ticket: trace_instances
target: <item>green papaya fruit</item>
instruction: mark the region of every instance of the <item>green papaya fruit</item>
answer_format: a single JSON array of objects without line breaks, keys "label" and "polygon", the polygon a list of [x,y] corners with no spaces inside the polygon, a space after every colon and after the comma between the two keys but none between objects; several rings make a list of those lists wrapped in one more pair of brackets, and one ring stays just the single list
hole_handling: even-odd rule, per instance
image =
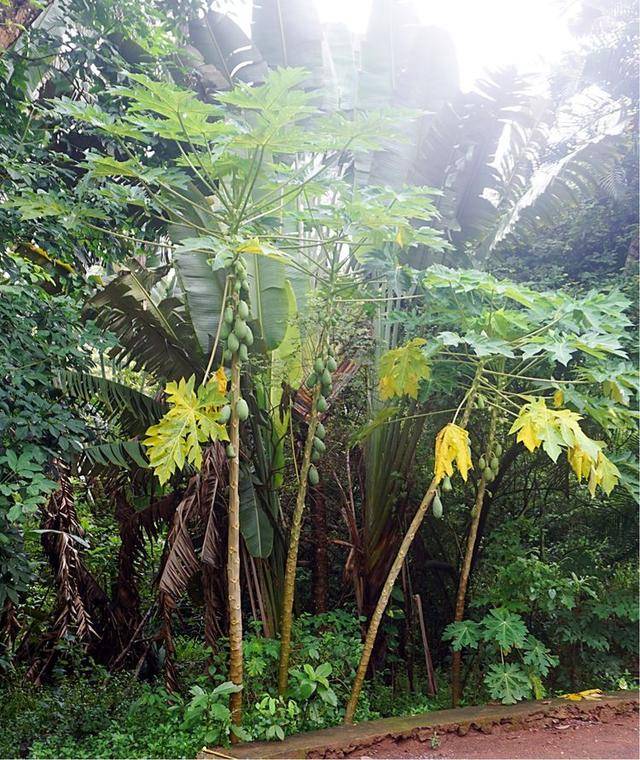
[{"label": "green papaya fruit", "polygon": [[324,372],[325,366],[324,362],[322,358],[319,357],[315,359],[314,364],[314,371],[319,375]]},{"label": "green papaya fruit", "polygon": [[448,492],[452,491],[452,486],[450,478],[447,476],[443,479],[441,487],[443,492]]},{"label": "green papaya fruit", "polygon": [[478,461],[478,466],[480,470],[484,470],[486,467],[486,460],[484,456],[481,456]]},{"label": "green papaya fruit", "polygon": [[254,338],[253,333],[249,325],[246,325],[245,333],[243,341],[248,347],[252,346],[254,342]]},{"label": "green papaya fruit", "polygon": [[245,362],[248,360],[248,350],[246,344],[242,343],[244,344],[240,344],[238,352],[238,357],[240,361]]},{"label": "green papaya fruit", "polygon": [[228,363],[232,361],[233,356],[232,352],[228,349],[223,350],[223,362]]},{"label": "green papaya fruit", "polygon": [[313,449],[311,453],[311,461],[315,463],[319,462],[321,458],[321,454],[318,450]]},{"label": "green papaya fruit", "polygon": [[443,506],[442,502],[438,493],[436,493],[433,500],[432,505],[432,510],[433,514],[436,519],[441,519],[443,515]]},{"label": "green papaya fruit", "polygon": [[243,300],[239,300],[237,306],[237,311],[238,315],[241,319],[246,320],[249,316],[250,311],[247,302]]},{"label": "green papaya fruit", "polygon": [[494,456],[491,460],[490,463],[490,467],[494,474],[497,473],[499,469],[500,463],[498,458]]},{"label": "green papaya fruit", "polygon": [[493,472],[490,467],[486,467],[484,468],[483,469],[483,473],[484,478],[487,482],[491,482],[493,478]]},{"label": "green papaya fruit", "polygon": [[319,475],[317,470],[315,466],[311,465],[308,472],[308,481],[311,486],[317,486],[319,482]]},{"label": "green papaya fruit", "polygon": [[248,418],[249,414],[249,408],[247,402],[242,398],[237,401],[235,409],[238,417],[240,421],[244,421]]},{"label": "green papaya fruit", "polygon": [[306,381],[306,384],[309,389],[312,389],[317,383],[317,376],[315,372],[312,372],[308,377]]},{"label": "green papaya fruit", "polygon": [[222,340],[226,340],[228,337],[231,331],[231,325],[225,321],[224,321],[221,326],[220,331],[220,336]]},{"label": "green papaya fruit", "polygon": [[332,373],[336,371],[337,367],[337,363],[335,359],[331,356],[330,356],[327,361],[326,366],[328,370]]},{"label": "green papaya fruit", "polygon": [[326,446],[324,442],[319,438],[316,436],[313,440],[313,446],[315,450],[323,454],[326,450]]},{"label": "green papaya fruit", "polygon": [[316,436],[323,440],[324,440],[326,435],[326,431],[324,426],[323,424],[319,422],[316,427]]},{"label": "green papaya fruit", "polygon": [[247,326],[246,322],[238,316],[235,320],[234,324],[234,328],[233,332],[235,333],[238,340],[242,342],[245,338]]},{"label": "green papaya fruit", "polygon": [[321,381],[323,385],[324,386],[330,386],[332,381],[331,374],[328,369],[324,368],[321,375]]},{"label": "green papaya fruit", "polygon": [[234,319],[234,314],[233,309],[231,306],[227,306],[224,313],[224,320],[227,324],[231,325],[233,323]]},{"label": "green papaya fruit", "polygon": [[230,442],[226,447],[226,454],[227,458],[232,459],[236,457],[236,452],[234,447]]},{"label": "green papaya fruit", "polygon": [[240,343],[236,335],[232,332],[229,336],[227,340],[227,349],[233,353],[237,353]]},{"label": "green papaya fruit", "polygon": [[242,280],[238,279],[235,279],[234,282],[233,286],[234,292],[239,294],[243,286]]},{"label": "green papaya fruit", "polygon": [[328,405],[326,399],[322,396],[320,396],[317,401],[316,406],[318,412],[323,413],[327,411],[328,407]]},{"label": "green papaya fruit", "polygon": [[496,442],[494,446],[494,452],[497,457],[501,456],[502,452],[503,454],[503,449],[502,445],[498,442]]},{"label": "green papaya fruit", "polygon": [[222,407],[220,411],[218,421],[223,424],[225,424],[229,421],[231,414],[231,407],[227,404]]}]

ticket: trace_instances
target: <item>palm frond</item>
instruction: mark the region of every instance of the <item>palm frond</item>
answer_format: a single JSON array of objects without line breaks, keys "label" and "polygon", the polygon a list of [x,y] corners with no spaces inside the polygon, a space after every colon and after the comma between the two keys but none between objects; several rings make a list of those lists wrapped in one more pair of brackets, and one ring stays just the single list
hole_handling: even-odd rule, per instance
[{"label": "palm frond", "polygon": [[92,468],[96,466],[107,467],[114,466],[126,469],[141,468],[149,468],[149,463],[141,443],[135,439],[130,439],[87,446],[83,450],[83,456]]},{"label": "palm frond", "polygon": [[89,301],[89,311],[100,325],[114,333],[120,343],[109,352],[112,357],[122,363],[133,362],[137,368],[146,370],[156,378],[173,380],[201,373],[203,360],[192,326],[187,319],[183,302],[173,296],[157,302],[152,295],[152,289],[167,273],[166,266],[150,270],[140,268],[122,271],[102,290]]},{"label": "palm frond", "polygon": [[73,371],[61,371],[56,378],[56,384],[64,393],[77,399],[101,408],[109,420],[117,419],[130,436],[134,436],[143,434],[148,427],[156,423],[166,411],[166,405],[150,396],[114,380],[90,374]]}]

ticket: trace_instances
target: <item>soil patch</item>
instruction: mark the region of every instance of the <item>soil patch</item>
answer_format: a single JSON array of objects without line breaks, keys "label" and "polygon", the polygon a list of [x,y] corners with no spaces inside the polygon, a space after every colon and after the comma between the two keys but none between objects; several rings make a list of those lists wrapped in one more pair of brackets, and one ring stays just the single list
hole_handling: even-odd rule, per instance
[{"label": "soil patch", "polygon": [[635,760],[640,757],[640,740],[638,715],[635,711],[621,715],[603,713],[600,717],[584,716],[579,718],[557,719],[547,726],[526,728],[500,725],[492,728],[490,734],[474,731],[462,736],[452,733],[439,734],[436,729],[429,738],[397,740],[388,738],[364,751],[350,753],[347,757],[368,758],[510,758],[514,759],[573,758],[613,758]]}]

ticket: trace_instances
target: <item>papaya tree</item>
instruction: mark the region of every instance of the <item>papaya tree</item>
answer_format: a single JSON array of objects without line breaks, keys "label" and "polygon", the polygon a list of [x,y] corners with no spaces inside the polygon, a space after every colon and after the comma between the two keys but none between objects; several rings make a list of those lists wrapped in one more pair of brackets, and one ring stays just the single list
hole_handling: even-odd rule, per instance
[{"label": "papaya tree", "polygon": [[[618,291],[573,296],[563,292],[542,292],[474,270],[454,270],[436,264],[425,271],[421,279],[423,301],[416,315],[404,319],[405,333],[419,332],[404,345],[381,358],[379,390],[399,406],[389,414],[389,420],[407,413],[407,405],[421,393],[430,409],[423,414],[447,420],[435,437],[434,476],[401,543],[372,616],[344,721],[352,722],[379,626],[394,584],[414,538],[430,505],[441,513],[444,494],[451,489],[451,478],[458,472],[465,483],[472,486],[469,529],[459,579],[454,623],[462,620],[479,518],[510,436],[530,453],[541,447],[553,463],[563,455],[576,476],[576,488],[584,481],[592,497],[598,488],[608,495],[622,478],[613,454],[608,457],[606,439],[622,427],[632,424],[627,404],[636,384],[632,366],[625,361],[631,323],[625,314],[631,303]],[[460,698],[459,646],[454,647],[452,683],[454,702]],[[442,409],[443,402],[455,412]]]}]

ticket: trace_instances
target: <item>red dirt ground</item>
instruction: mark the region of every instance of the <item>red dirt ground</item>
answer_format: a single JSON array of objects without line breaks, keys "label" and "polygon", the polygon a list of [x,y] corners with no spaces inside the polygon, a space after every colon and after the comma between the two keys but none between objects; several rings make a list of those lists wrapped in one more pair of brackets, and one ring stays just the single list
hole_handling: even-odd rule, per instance
[{"label": "red dirt ground", "polygon": [[596,720],[587,716],[582,719],[571,718],[559,719],[551,726],[530,728],[496,727],[489,735],[474,731],[464,736],[445,734],[437,737],[438,746],[433,748],[429,739],[423,742],[413,739],[397,741],[390,739],[348,756],[361,758],[507,758],[514,760],[557,758],[570,759],[577,758],[638,760],[640,756],[639,718],[636,712],[627,714],[607,716],[604,720]]}]

